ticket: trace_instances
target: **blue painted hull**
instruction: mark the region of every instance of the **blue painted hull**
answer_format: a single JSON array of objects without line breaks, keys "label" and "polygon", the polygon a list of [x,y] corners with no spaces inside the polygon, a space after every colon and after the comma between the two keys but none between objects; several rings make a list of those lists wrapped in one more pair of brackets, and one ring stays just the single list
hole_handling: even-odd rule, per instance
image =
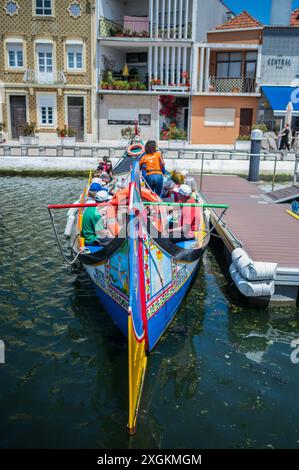
[{"label": "blue painted hull", "polygon": [[[193,271],[189,277],[177,292],[168,299],[164,305],[153,314],[148,320],[148,350],[150,351],[154,348],[161,337],[167,329],[169,325],[177,314],[182,302],[186,296],[198,271],[200,260],[195,265]],[[127,338],[128,335],[128,309],[122,306],[96,284],[96,282],[92,279],[95,290],[103,306],[108,314],[116,325]],[[89,269],[89,276],[90,274],[90,267]]]}]

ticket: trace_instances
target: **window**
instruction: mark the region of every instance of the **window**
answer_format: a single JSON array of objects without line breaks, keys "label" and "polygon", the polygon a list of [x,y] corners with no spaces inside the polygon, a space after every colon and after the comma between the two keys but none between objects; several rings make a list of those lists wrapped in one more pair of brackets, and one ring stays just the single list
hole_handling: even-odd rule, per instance
[{"label": "window", "polygon": [[7,61],[9,69],[10,68],[23,68],[24,66],[23,51],[23,44],[21,43],[8,43],[7,46],[8,61]]},{"label": "window", "polygon": [[248,78],[254,78],[256,77],[257,59],[257,52],[248,52],[246,53],[245,70],[245,77]]},{"label": "window", "polygon": [[52,14],[52,0],[36,0],[36,7],[35,11],[36,15],[47,16],[51,16]]},{"label": "window", "polygon": [[71,70],[82,70],[83,68],[83,46],[81,45],[68,45],[67,48],[67,68]]},{"label": "window", "polygon": [[79,3],[75,1],[76,2],[71,3],[68,8],[68,11],[71,17],[72,16],[73,18],[77,18],[81,16],[81,7]]},{"label": "window", "polygon": [[242,52],[230,52],[226,53],[217,53],[217,65],[216,72],[217,78],[238,78],[242,76],[242,60],[243,56]]},{"label": "window", "polygon": [[5,6],[4,7],[5,12],[6,10],[7,15],[12,16],[18,14],[19,7],[16,1],[10,0],[12,1],[7,1]]},{"label": "window", "polygon": [[38,110],[39,126],[42,127],[54,127],[56,123],[56,119],[55,115],[56,111],[56,96],[52,94],[52,95],[48,94],[50,95],[42,95],[38,96],[37,102],[38,104]]},{"label": "window", "polygon": [[218,127],[234,127],[235,123],[235,116],[236,112],[235,109],[231,108],[206,108],[205,111],[205,126]]}]

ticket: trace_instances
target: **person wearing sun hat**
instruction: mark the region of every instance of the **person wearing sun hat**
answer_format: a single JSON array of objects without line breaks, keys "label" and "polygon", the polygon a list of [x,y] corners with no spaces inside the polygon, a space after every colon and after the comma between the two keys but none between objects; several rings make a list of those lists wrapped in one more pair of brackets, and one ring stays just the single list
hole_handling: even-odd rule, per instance
[{"label": "person wearing sun hat", "polygon": [[[82,237],[84,238],[86,246],[103,246],[111,241],[112,235],[106,227],[105,229],[105,223],[103,213],[99,207],[87,207],[84,212],[83,216],[82,227]],[[100,190],[95,194],[94,199],[97,203],[109,202],[112,198],[107,191]]]},{"label": "person wearing sun hat", "polygon": [[[173,236],[177,235],[181,238],[190,239],[194,238],[196,232],[198,228],[200,221],[200,208],[192,206],[182,206],[182,209],[181,209],[178,227],[173,229]],[[176,196],[176,202],[184,204],[194,204],[197,202],[193,196],[191,187],[185,184],[183,184],[173,190]]]}]

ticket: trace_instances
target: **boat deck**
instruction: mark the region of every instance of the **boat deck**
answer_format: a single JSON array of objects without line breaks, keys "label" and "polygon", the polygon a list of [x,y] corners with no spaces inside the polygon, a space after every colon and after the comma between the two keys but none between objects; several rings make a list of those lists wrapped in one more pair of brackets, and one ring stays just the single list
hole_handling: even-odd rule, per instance
[{"label": "boat deck", "polygon": [[[263,197],[264,193],[258,186],[238,176],[207,175],[203,177],[202,192],[208,203],[227,203],[230,207],[223,219],[223,223],[217,224],[217,231],[230,253],[240,245],[255,262],[269,262],[278,264],[276,284],[297,287],[293,295],[298,296],[299,276],[299,221],[289,215],[286,211],[290,209],[290,204],[279,204],[267,203]],[[212,217],[213,222],[217,221],[217,213],[213,212]],[[199,186],[200,177],[195,177]]]}]

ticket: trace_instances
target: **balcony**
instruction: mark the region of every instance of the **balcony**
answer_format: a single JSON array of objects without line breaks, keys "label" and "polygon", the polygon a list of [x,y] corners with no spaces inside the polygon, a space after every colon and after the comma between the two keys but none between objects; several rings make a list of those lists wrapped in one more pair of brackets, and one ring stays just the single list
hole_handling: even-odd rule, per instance
[{"label": "balcony", "polygon": [[208,93],[219,93],[223,94],[232,93],[238,93],[242,94],[253,93],[258,93],[257,86],[257,82],[255,78],[242,77],[234,78],[233,77],[227,78],[211,76],[210,75],[209,80]]},{"label": "balcony", "polygon": [[147,16],[141,17],[125,16],[124,18],[118,19],[110,19],[103,17],[100,18],[99,25],[99,37],[102,39],[138,38],[147,39],[158,39],[181,40],[190,40],[192,36],[192,23],[190,22],[173,25],[173,23],[166,24],[151,22]]},{"label": "balcony", "polygon": [[63,71],[62,70],[58,70],[50,72],[42,72],[38,70],[31,69],[27,69],[24,74],[23,81],[29,84],[35,85],[58,86],[62,86],[66,84],[67,80]]}]

